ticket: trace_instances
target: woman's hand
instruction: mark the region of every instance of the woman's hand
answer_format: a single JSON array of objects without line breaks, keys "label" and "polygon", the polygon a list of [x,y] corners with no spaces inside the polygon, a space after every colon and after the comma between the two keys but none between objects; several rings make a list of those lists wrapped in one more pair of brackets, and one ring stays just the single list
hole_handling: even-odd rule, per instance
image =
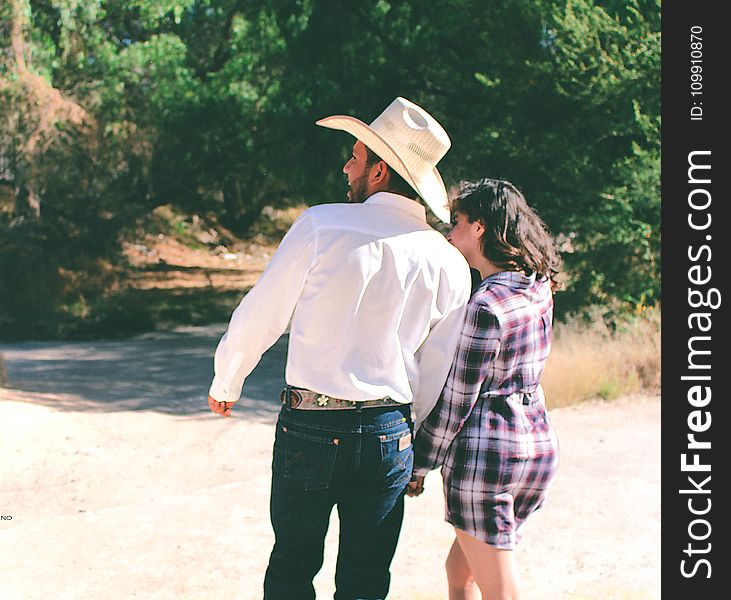
[{"label": "woman's hand", "polygon": [[424,480],[425,476],[413,475],[411,480],[406,489],[406,494],[411,497],[415,497],[421,495],[424,490]]}]

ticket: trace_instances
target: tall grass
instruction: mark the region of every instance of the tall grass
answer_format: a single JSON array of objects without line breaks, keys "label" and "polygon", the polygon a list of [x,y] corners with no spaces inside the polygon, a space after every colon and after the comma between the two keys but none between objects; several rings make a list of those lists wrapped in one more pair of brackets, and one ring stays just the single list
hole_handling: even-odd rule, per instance
[{"label": "tall grass", "polygon": [[625,394],[644,392],[658,392],[660,381],[660,318],[659,309],[647,311],[643,316],[624,323],[611,332],[602,322],[586,323],[578,320],[555,324],[552,350],[548,360],[542,381],[549,407],[567,406],[592,398],[612,399]]},{"label": "tall grass", "polygon": [[5,387],[8,383],[7,372],[6,372],[4,364],[2,355],[0,355],[0,388]]}]

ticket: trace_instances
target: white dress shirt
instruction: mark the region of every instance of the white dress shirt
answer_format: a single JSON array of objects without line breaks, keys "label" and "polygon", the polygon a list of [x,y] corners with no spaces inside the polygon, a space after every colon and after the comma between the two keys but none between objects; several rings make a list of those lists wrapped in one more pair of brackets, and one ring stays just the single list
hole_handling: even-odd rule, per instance
[{"label": "white dress shirt", "polygon": [[360,204],[324,204],[307,209],[292,225],[262,276],[237,307],[215,353],[215,375],[209,393],[216,401],[238,401],[245,379],[291,322],[285,379],[288,384],[334,397],[360,401],[388,396],[401,403],[412,403],[419,424],[435,405],[450,368],[461,331],[470,290],[470,269],[460,252],[426,222],[425,208],[418,202],[392,193],[378,192]]}]

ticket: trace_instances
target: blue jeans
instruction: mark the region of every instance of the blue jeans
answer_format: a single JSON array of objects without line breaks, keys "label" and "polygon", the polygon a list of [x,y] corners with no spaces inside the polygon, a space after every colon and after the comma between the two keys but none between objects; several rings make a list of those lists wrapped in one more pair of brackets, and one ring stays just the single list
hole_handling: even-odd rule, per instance
[{"label": "blue jeans", "polygon": [[337,506],[340,523],[340,537],[335,579],[336,589],[334,600],[385,599],[390,583],[389,567],[394,554],[403,519],[404,491],[411,477],[413,466],[413,452],[409,437],[413,430],[409,405],[401,407],[370,408],[345,410],[297,410],[284,406],[280,413],[275,436],[270,509],[275,541],[264,583],[264,600],[306,600],[316,598],[312,580],[322,565],[325,538],[333,505]]}]

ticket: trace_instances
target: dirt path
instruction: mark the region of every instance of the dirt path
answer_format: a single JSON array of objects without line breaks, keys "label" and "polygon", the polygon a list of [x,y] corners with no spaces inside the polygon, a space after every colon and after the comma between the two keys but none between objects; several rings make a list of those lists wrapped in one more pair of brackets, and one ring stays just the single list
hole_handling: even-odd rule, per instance
[{"label": "dirt path", "polygon": [[[245,386],[245,396],[232,419],[224,420],[209,413],[204,401],[211,370],[211,356],[222,327],[208,327],[111,342],[50,344],[31,343],[0,346],[14,390],[0,390],[0,516],[0,591],[1,599],[247,599],[261,598],[261,584],[272,540],[268,516],[269,471],[278,393],[283,378],[284,339],[271,349]],[[518,553],[525,581],[525,598],[547,600],[639,600],[660,598],[660,397],[637,397],[554,410],[551,415],[561,440],[562,457],[559,475],[545,508],[535,515]],[[442,521],[442,499],[438,473],[429,475],[424,496],[408,500],[406,521],[393,566],[392,600],[446,599],[446,584],[442,566],[452,538],[450,527]],[[316,579],[318,598],[332,597],[337,524],[334,516],[323,569]]]}]

